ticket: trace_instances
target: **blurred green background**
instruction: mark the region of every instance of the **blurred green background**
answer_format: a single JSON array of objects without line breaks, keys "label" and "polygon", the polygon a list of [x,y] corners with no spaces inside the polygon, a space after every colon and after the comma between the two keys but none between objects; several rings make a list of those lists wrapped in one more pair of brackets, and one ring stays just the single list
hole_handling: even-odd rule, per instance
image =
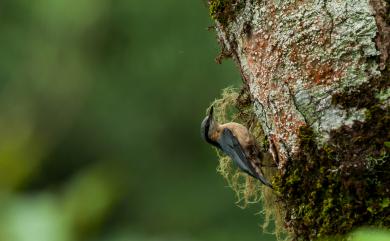
[{"label": "blurred green background", "polygon": [[243,211],[235,205],[236,199],[224,180],[216,172],[217,158],[212,149],[201,140],[199,126],[209,103],[219,95],[221,89],[230,85],[240,86],[241,82],[238,71],[230,60],[218,65],[213,61],[219,51],[214,31],[206,31],[211,24],[206,5],[200,0],[185,1],[181,0],[148,1],[136,0],[1,0],[0,5],[0,236],[0,241],[67,241],[88,240],[105,241],[224,240],[275,240],[272,235],[261,233],[262,216],[258,213],[261,209],[258,203]]}]

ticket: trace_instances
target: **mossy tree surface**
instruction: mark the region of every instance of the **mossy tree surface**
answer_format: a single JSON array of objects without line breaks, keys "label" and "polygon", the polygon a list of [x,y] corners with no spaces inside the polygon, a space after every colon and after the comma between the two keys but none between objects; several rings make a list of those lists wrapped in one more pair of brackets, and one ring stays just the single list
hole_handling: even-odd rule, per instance
[{"label": "mossy tree surface", "polygon": [[276,195],[284,209],[284,228],[295,239],[309,240],[346,233],[354,228],[365,225],[390,227],[390,66],[389,62],[390,28],[389,2],[382,0],[276,0],[272,1],[252,0],[209,0],[210,14],[215,21],[215,28],[225,56],[230,56],[236,61],[251,99],[253,111],[261,125],[266,138],[275,145],[280,163],[273,179]]}]

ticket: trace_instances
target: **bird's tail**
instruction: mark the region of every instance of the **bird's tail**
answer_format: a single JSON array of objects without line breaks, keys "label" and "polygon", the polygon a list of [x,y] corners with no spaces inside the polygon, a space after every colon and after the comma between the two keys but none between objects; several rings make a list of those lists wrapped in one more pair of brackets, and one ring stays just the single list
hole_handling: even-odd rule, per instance
[{"label": "bird's tail", "polygon": [[258,174],[257,173],[256,178],[259,180],[265,185],[271,188],[272,190],[273,188],[272,184],[262,175]]}]

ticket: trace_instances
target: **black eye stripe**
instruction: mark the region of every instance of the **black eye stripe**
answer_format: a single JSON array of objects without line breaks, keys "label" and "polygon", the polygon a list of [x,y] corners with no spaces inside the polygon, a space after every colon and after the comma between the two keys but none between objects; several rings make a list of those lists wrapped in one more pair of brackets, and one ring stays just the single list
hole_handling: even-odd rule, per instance
[{"label": "black eye stripe", "polygon": [[210,128],[211,118],[207,119],[205,126],[205,133],[206,141],[212,145],[218,148],[221,148],[218,142],[216,142],[209,138],[209,132]]}]

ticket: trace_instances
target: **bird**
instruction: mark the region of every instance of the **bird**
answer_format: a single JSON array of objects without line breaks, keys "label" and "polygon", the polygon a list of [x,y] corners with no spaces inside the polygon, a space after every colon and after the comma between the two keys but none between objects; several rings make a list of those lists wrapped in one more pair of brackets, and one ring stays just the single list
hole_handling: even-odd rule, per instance
[{"label": "bird", "polygon": [[264,153],[259,151],[254,137],[245,126],[238,123],[232,122],[221,124],[217,123],[214,119],[214,107],[211,106],[207,115],[201,123],[201,134],[203,139],[208,143],[217,148],[232,159],[232,160],[242,171],[255,178],[268,187],[273,188],[271,184],[264,176],[261,169],[261,160],[264,158],[270,158],[271,154],[269,153]]}]

